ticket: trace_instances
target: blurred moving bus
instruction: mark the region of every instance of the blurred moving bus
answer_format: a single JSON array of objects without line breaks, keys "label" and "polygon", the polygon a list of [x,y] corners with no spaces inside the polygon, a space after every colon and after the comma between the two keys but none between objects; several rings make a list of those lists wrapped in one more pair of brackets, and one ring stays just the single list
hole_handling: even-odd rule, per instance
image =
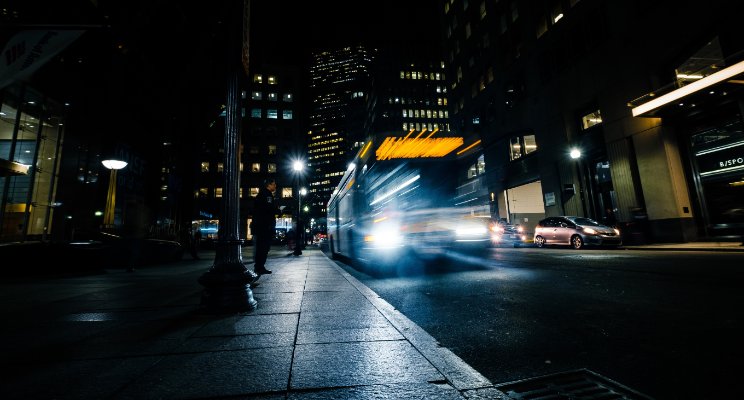
[{"label": "blurred moving bus", "polygon": [[327,209],[327,220],[329,249],[333,257],[342,257],[369,270],[389,273],[394,268],[410,268],[439,255],[455,245],[486,244],[490,242],[488,228],[476,220],[469,228],[463,226],[469,211],[452,206],[457,180],[454,158],[455,150],[463,146],[463,138],[449,137],[420,139],[421,134],[412,139],[410,134],[405,137],[390,137],[368,141],[351,163],[330,199]]}]

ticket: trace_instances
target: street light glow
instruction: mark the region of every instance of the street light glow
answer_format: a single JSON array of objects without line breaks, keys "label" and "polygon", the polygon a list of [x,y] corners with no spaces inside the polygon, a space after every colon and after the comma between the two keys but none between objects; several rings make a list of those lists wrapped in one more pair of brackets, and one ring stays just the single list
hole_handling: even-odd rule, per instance
[{"label": "street light glow", "polygon": [[570,157],[573,159],[577,159],[581,157],[581,151],[578,149],[572,149],[570,152]]},{"label": "street light glow", "polygon": [[298,160],[293,162],[293,170],[299,172],[303,170],[303,162]]},{"label": "street light glow", "polygon": [[110,159],[106,160],[103,160],[102,163],[107,169],[113,170],[117,170],[122,169],[128,165],[129,164],[125,161]]}]

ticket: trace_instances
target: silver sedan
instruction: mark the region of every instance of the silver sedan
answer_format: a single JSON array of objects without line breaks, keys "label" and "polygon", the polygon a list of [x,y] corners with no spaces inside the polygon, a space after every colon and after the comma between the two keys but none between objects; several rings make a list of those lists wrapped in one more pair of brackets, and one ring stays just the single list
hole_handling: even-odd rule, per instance
[{"label": "silver sedan", "polygon": [[540,221],[536,227],[534,234],[534,242],[537,247],[543,247],[547,245],[567,245],[576,249],[580,249],[587,245],[606,246],[620,246],[622,243],[622,239],[619,229],[603,225],[591,219],[582,217],[572,216],[559,216],[557,217],[549,217]]}]

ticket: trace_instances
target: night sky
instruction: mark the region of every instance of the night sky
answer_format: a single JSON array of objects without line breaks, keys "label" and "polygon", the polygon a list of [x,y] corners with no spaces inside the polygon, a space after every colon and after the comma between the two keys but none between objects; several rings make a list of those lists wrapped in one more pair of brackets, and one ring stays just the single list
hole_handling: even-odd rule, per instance
[{"label": "night sky", "polygon": [[[301,2],[285,0],[275,1],[253,0],[251,23],[254,24],[252,31],[251,45],[258,57],[264,57],[280,62],[292,63],[297,61],[297,57],[316,49],[365,43],[374,46],[396,46],[408,43],[431,48],[436,51],[435,47],[440,38],[438,17],[435,9],[437,2],[422,0],[357,2],[325,1]],[[263,32],[271,32],[264,36]]]},{"label": "night sky", "polygon": [[[95,8],[89,0],[72,0],[62,3],[50,0],[9,0],[21,10],[20,17],[0,30],[5,38],[20,30],[83,26],[86,32],[55,59],[49,62],[35,74],[34,81],[56,100],[74,104],[71,129],[81,136],[100,136],[104,125],[107,136],[134,139],[134,143],[143,142],[159,133],[182,132],[194,136],[201,135],[204,126],[218,114],[225,99],[226,29],[229,2],[196,3],[173,0],[99,0]],[[360,44],[387,48],[400,46],[429,48],[436,57],[441,55],[436,47],[440,37],[436,2],[423,0],[357,2],[337,1],[252,0],[251,23],[251,64],[291,64],[305,68],[313,50]]]}]

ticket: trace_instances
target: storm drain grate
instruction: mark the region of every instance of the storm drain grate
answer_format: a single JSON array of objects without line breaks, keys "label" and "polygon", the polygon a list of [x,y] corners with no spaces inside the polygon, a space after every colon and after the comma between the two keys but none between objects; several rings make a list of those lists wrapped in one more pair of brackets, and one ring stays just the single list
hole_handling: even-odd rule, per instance
[{"label": "storm drain grate", "polygon": [[620,400],[651,400],[653,399],[610,379],[586,369],[580,369],[495,385],[495,387],[513,399],[526,400]]}]

